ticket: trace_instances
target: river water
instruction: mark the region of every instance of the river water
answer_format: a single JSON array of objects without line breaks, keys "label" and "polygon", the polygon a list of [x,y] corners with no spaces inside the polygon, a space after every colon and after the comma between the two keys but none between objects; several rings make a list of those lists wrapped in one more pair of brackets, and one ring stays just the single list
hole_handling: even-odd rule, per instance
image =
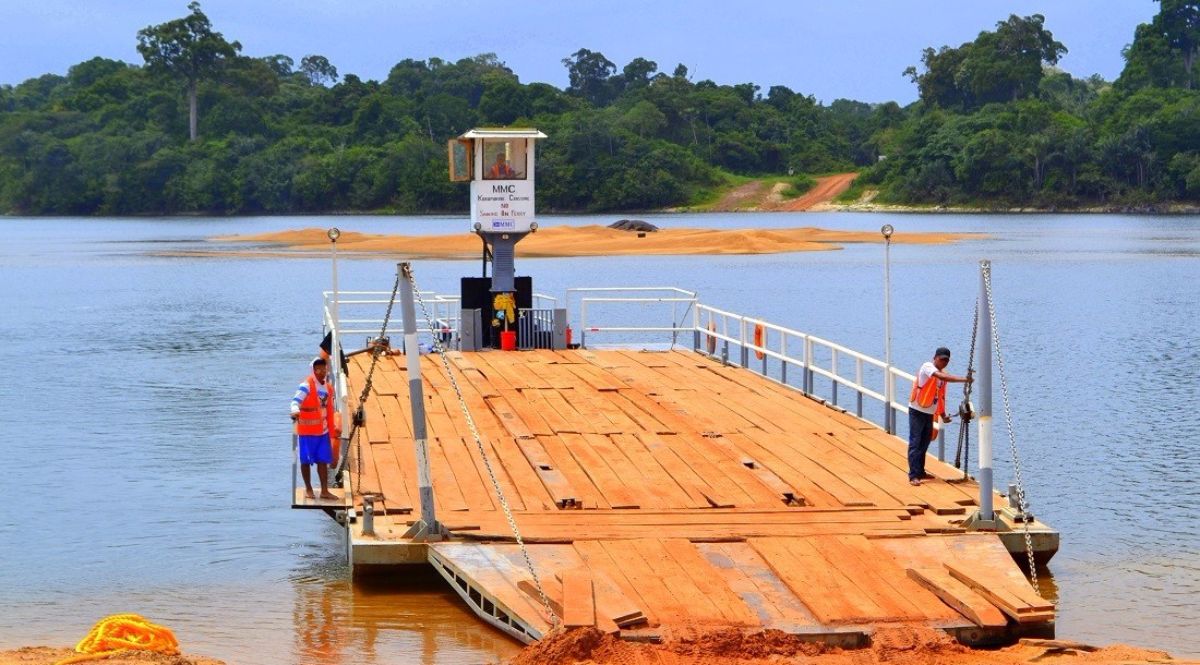
[{"label": "river water", "polygon": [[[339,528],[322,514],[289,510],[290,446],[286,405],[320,337],[319,292],[330,284],[326,258],[189,257],[213,235],[332,225],[368,232],[441,233],[466,230],[464,218],[279,217],[228,219],[0,219],[0,338],[9,373],[0,386],[0,429],[11,433],[6,496],[0,505],[0,648],[73,642],[103,615],[132,610],[175,629],[185,650],[244,664],[330,663],[494,662],[515,654],[517,645],[474,619],[443,584],[424,576],[369,582],[350,581]],[[904,231],[980,231],[989,236],[945,246],[892,246],[893,358],[911,372],[942,343],[957,351],[949,371],[964,370],[980,258],[992,259],[997,313],[1023,472],[1035,514],[1062,531],[1062,550],[1049,566],[1059,593],[1059,636],[1099,643],[1118,641],[1200,655],[1200,342],[1200,224],[1193,216],[871,215],[797,214],[651,216],[660,226],[877,228],[887,222]],[[838,251],[757,256],[519,259],[518,272],[534,276],[536,291],[558,295],[571,286],[678,286],[695,290],[706,304],[761,317],[882,357],[882,248],[855,244]],[[391,286],[394,260],[371,258],[341,261],[342,289],[386,290]],[[455,293],[459,276],[477,273],[478,262],[418,261],[415,268],[421,288]],[[997,429],[997,487],[1011,478],[1003,429]],[[556,217],[542,224],[609,223],[611,218]]]}]

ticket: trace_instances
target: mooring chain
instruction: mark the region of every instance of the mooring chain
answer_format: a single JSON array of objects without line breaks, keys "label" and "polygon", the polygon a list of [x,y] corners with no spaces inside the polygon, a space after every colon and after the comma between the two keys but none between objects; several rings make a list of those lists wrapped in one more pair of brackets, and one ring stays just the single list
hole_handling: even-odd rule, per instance
[{"label": "mooring chain", "polygon": [[[486,451],[477,428],[458,383],[454,376],[446,351],[428,309],[421,296],[410,266],[409,275],[414,293],[429,327],[435,349],[441,360],[482,459],[509,526],[524,558],[526,566],[531,575],[552,627],[558,627],[558,618],[551,608],[551,603],[543,588],[530,556]],[[419,349],[406,349],[406,351],[419,353]]]},{"label": "mooring chain", "polygon": [[1035,592],[1040,596],[1040,592],[1031,536],[1029,528],[1029,516],[1027,499],[1021,475],[1021,468],[1016,443],[1011,409],[997,324],[990,272],[990,265],[984,265],[983,270],[983,279],[988,301],[995,357],[1000,380],[1007,429],[1014,470],[1014,477],[1017,491],[1018,507],[1022,515],[1024,537],[1032,585]]},{"label": "mooring chain", "polygon": [[[964,402],[960,411],[960,427],[955,462],[955,466],[963,470],[963,479],[968,478],[969,458],[969,428],[970,420],[974,418],[974,409],[970,402],[973,382],[964,382]],[[972,332],[967,369],[967,375],[971,376],[974,369],[974,360],[979,324],[979,302],[976,298]]]},{"label": "mooring chain", "polygon": [[[371,391],[374,372],[379,358],[384,353],[384,348],[376,342],[372,349],[372,359],[358,403],[356,410],[356,415],[352,420],[349,438],[355,438],[359,425],[365,415],[365,403]],[[398,292],[401,279],[401,272],[398,266],[391,296],[385,314],[377,341],[382,339],[386,334],[392,312]],[[363,474],[361,448],[361,437],[355,439],[357,476],[361,485]],[[340,349],[336,351],[338,355],[340,364]]]}]

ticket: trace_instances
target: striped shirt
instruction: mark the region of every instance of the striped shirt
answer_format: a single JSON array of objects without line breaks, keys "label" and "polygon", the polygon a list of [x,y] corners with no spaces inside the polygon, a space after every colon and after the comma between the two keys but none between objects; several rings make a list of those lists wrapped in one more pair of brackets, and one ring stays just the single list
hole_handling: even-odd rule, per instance
[{"label": "striped shirt", "polygon": [[[326,411],[329,395],[328,384],[317,382],[313,379],[317,386],[317,394],[320,406],[321,419],[323,426],[323,433],[328,433],[328,427],[324,415]],[[306,378],[299,386],[291,401],[290,410],[292,414],[298,414],[301,408],[301,404],[306,400],[309,394],[309,384]]]}]

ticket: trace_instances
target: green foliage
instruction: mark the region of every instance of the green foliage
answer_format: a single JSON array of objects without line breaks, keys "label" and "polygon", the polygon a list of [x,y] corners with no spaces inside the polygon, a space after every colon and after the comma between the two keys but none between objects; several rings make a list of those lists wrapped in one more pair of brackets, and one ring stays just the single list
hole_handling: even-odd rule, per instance
[{"label": "green foliage", "polygon": [[[1191,80],[1185,55],[1196,43],[1188,41],[1200,3],[1162,0],[1160,12],[1151,23],[1136,27],[1133,43],[1125,49],[1126,68],[1112,87],[1096,76],[1081,80],[1048,67],[1064,49],[1042,26],[1041,17],[1014,18],[957,49],[925,50],[926,73],[910,71],[920,90],[922,102],[909,109],[903,122],[880,131],[872,140],[886,158],[860,176],[861,187],[879,188],[882,201],[938,204],[1065,206],[1099,204],[1142,205],[1181,200],[1197,201],[1197,156],[1200,152],[1200,94],[1189,89]],[[1014,68],[1015,60],[993,45],[1004,40],[1025,45],[1023,67]],[[971,83],[977,71],[991,72],[987,85]],[[981,56],[992,61],[970,63]],[[1041,59],[1035,74],[1034,56]]]},{"label": "green foliage", "polygon": [[[65,77],[49,75],[0,89],[0,212],[31,214],[136,214],[207,213],[248,214],[366,210],[417,212],[463,212],[468,202],[465,186],[447,181],[445,142],[474,126],[535,125],[551,137],[538,147],[539,205],[543,210],[580,211],[634,210],[678,206],[714,194],[728,173],[756,175],[839,170],[874,162],[878,132],[897,125],[904,113],[895,104],[877,106],[841,100],[828,107],[785,88],[773,88],[765,101],[754,84],[722,86],[709,81],[692,82],[681,65],[670,75],[658,72],[658,63],[637,57],[620,69],[601,54],[582,48],[565,61],[572,84],[565,91],[543,83],[524,84],[494,53],[449,62],[436,58],[400,61],[379,83],[339,72],[325,57],[309,54],[297,61],[282,53],[256,59],[239,55],[240,46],[217,33],[194,2],[187,17],[142,30],[137,36],[145,67],[97,58],[78,64]],[[188,141],[195,107],[205,110],[195,122],[197,141]]]},{"label": "green foliage", "polygon": [[813,177],[806,175],[800,175],[789,178],[787,182],[787,186],[781,193],[784,198],[795,198],[802,195],[810,190],[816,185],[816,181]]},{"label": "green foliage", "polygon": [[207,16],[201,11],[199,2],[194,0],[187,5],[191,15],[154,26],[149,26],[138,32],[137,50],[143,57],[150,72],[175,78],[185,83],[189,102],[189,136],[192,141],[197,140],[197,87],[200,81],[214,74],[224,62],[235,57],[242,47],[238,42],[227,42],[220,33],[214,32]]},{"label": "green foliage", "polygon": [[914,66],[904,72],[917,83],[922,101],[928,105],[936,105],[946,109],[973,110],[990,103],[1013,101],[1036,93],[1043,76],[1043,63],[1054,65],[1067,50],[1044,26],[1044,17],[1036,14],[1025,18],[1012,15],[1005,21],[999,22],[995,31],[984,31],[973,41],[954,48],[943,46],[940,50],[924,49],[922,60],[926,72],[919,74]]},{"label": "green foliage", "polygon": [[[437,58],[399,61],[381,82],[342,74],[322,55],[243,57],[237,42],[227,42],[192,2],[190,16],[146,29],[137,35],[145,67],[99,58],[77,64],[64,76],[46,75],[0,89],[0,212],[30,214],[258,214],[343,211],[460,212],[467,210],[466,186],[447,181],[445,142],[474,126],[536,126],[551,137],[538,146],[538,205],[543,211],[618,211],[696,205],[751,177],[791,183],[784,195],[794,197],[812,185],[809,177],[784,175],[865,169],[846,197],[878,189],[880,201],[925,204],[1058,206],[1200,201],[1200,92],[1193,91],[1187,56],[1196,2],[1160,0],[1160,15],[1135,30],[1121,77],[1112,85],[1095,76],[1081,80],[1049,66],[1065,51],[1037,17],[1011,17],[966,45],[924,51],[925,72],[910,70],[923,100],[906,108],[838,99],[828,105],[786,87],[692,81],[684,65],[660,72],[658,63],[637,57],[621,68],[597,52],[581,48],[564,61],[571,84],[565,91],[544,83],[525,84],[493,53],[450,62]],[[194,124],[201,139],[188,141],[196,106],[206,111]]]}]

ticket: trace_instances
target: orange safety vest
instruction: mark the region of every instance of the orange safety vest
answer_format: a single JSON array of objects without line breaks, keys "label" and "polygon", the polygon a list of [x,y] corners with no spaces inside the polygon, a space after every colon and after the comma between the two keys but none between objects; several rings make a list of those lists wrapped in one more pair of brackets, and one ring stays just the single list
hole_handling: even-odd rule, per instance
[{"label": "orange safety vest", "polygon": [[946,382],[940,380],[935,376],[931,376],[924,386],[919,386],[915,377],[910,396],[910,402],[914,403],[923,408],[936,404],[935,414],[941,414],[945,413]]},{"label": "orange safety vest", "polygon": [[334,397],[332,385],[326,382],[327,396],[324,415],[321,411],[321,406],[315,376],[310,374],[307,379],[308,387],[308,393],[300,406],[299,416],[296,422],[296,433],[305,436],[319,435],[336,431],[335,424]]}]

